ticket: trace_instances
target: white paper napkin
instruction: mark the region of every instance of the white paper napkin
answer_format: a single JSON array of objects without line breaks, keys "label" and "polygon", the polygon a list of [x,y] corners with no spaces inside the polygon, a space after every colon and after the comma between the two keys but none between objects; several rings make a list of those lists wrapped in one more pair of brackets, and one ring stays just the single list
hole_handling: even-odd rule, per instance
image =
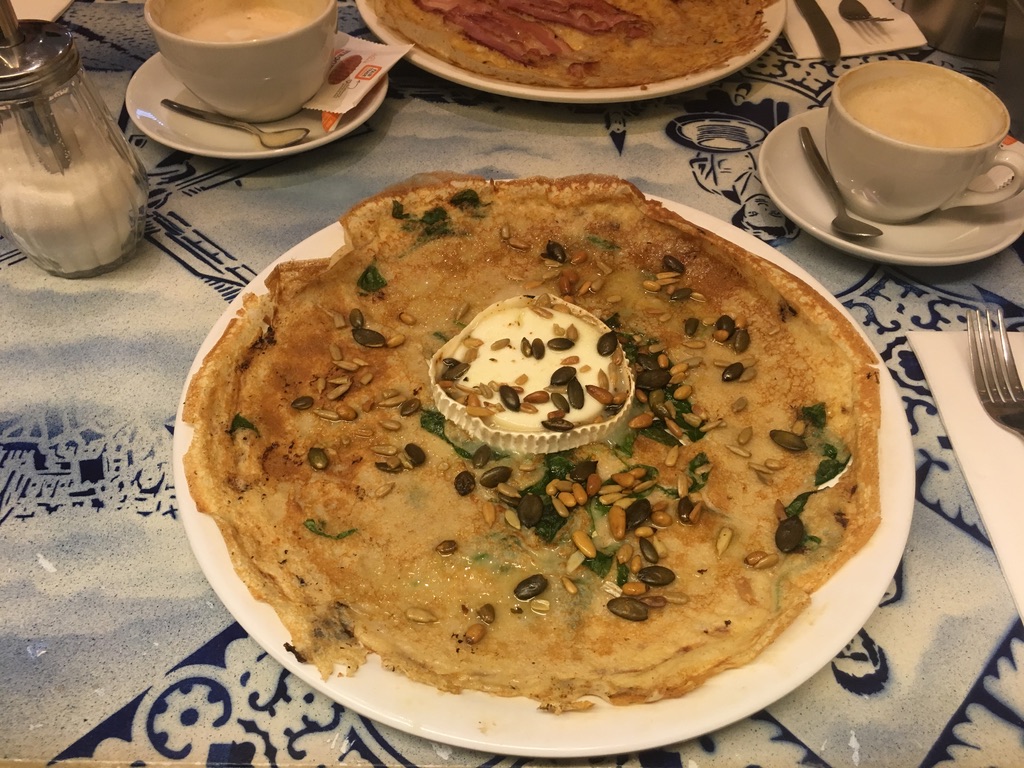
[{"label": "white paper napkin", "polygon": [[[1024,506],[1020,503],[1024,492],[1024,440],[996,424],[984,411],[974,389],[966,332],[909,332],[908,338],[920,362],[956,455],[959,461],[1020,615],[1024,616],[1024,558],[1019,554],[1024,541]],[[1010,333],[1011,345],[1017,361],[1024,361],[1024,333]]]},{"label": "white paper napkin", "polygon": [[[919,47],[926,44],[926,39],[910,16],[894,7],[888,0],[862,0],[863,4],[876,16],[892,18],[891,22],[851,23],[841,18],[838,12],[838,0],[817,0],[835,30],[840,43],[842,56],[858,56]],[[821,58],[820,50],[806,21],[795,4],[794,0],[787,0],[787,12],[784,33],[798,59]]]},{"label": "white paper napkin", "polygon": [[55,21],[70,5],[73,0],[13,0],[13,8],[18,19]]}]

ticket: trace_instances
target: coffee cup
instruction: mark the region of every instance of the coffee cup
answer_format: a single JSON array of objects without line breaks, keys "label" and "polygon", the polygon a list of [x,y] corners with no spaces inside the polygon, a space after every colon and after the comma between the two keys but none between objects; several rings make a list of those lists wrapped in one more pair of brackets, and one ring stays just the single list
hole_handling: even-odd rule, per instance
[{"label": "coffee cup", "polygon": [[322,85],[330,64],[338,22],[337,0],[146,0],[144,14],[169,72],[210,108],[229,117],[255,122],[278,120],[298,112]]},{"label": "coffee cup", "polygon": [[[834,87],[827,111],[825,141],[828,164],[849,209],[863,217],[882,223],[911,222],[933,211],[965,206],[981,206],[997,203],[1016,195],[1024,185],[1024,155],[999,149],[1009,130],[1009,117],[1005,107],[991,91],[964,75],[931,63],[904,61],[882,61],[865,64],[842,75]],[[979,178],[1000,165],[1012,171],[1013,179],[996,189],[981,190],[995,185]]]}]

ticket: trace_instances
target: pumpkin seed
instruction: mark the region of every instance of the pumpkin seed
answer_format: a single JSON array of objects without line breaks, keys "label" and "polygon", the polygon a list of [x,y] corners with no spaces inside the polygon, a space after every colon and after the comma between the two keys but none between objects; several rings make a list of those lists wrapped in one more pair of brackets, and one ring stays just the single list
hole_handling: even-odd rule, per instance
[{"label": "pumpkin seed", "polygon": [[550,385],[556,387],[565,386],[572,380],[576,378],[577,372],[576,368],[572,366],[561,366],[551,374]]},{"label": "pumpkin seed", "polygon": [[535,359],[540,360],[544,358],[546,350],[544,343],[541,339],[535,337],[530,344],[531,350],[531,356]]},{"label": "pumpkin seed", "polygon": [[550,239],[546,245],[545,250],[542,257],[560,263],[565,263],[567,260],[567,254],[565,248],[559,243]]},{"label": "pumpkin seed", "polygon": [[673,582],[676,577],[675,573],[669,568],[659,565],[650,565],[640,569],[636,574],[638,580],[650,586],[665,586]]},{"label": "pumpkin seed", "polygon": [[599,355],[605,357],[610,356],[618,346],[618,337],[616,331],[607,331],[598,338],[596,348]]},{"label": "pumpkin seed", "polygon": [[733,362],[724,368],[721,375],[721,380],[724,382],[729,382],[738,380],[743,375],[745,368],[741,362]]},{"label": "pumpkin seed", "polygon": [[415,397],[410,397],[402,402],[398,409],[401,416],[406,417],[410,416],[418,412],[421,407],[421,401]]},{"label": "pumpkin seed", "polygon": [[716,321],[714,326],[716,331],[724,331],[724,338],[719,339],[725,341],[731,338],[736,329],[736,325],[734,319],[727,315],[721,315]]},{"label": "pumpkin seed", "polygon": [[776,529],[775,538],[776,545],[780,551],[788,553],[794,551],[802,544],[805,534],[805,528],[799,515],[793,515],[781,521]]},{"label": "pumpkin seed", "polygon": [[695,317],[690,317],[685,320],[683,328],[685,335],[689,337],[692,337],[696,335],[700,327],[700,320]]},{"label": "pumpkin seed", "polygon": [[349,324],[354,329],[363,328],[365,325],[365,319],[362,311],[357,308],[350,310],[348,321],[349,319]]},{"label": "pumpkin seed", "polygon": [[688,287],[677,287],[672,292],[670,296],[670,301],[687,301],[693,294],[693,290]]},{"label": "pumpkin seed", "polygon": [[573,377],[568,383],[566,394],[569,405],[575,409],[582,409],[585,403],[585,395],[583,387],[578,378]]},{"label": "pumpkin seed", "polygon": [[625,521],[627,530],[634,530],[646,522],[650,517],[652,510],[650,501],[646,498],[640,498],[632,502],[625,510]]},{"label": "pumpkin seed", "polygon": [[537,494],[527,493],[520,499],[516,509],[521,525],[527,527],[534,527],[539,523],[542,516],[544,507],[541,498]]},{"label": "pumpkin seed", "polygon": [[421,447],[414,443],[407,443],[403,450],[413,466],[421,466],[426,460],[426,455]]},{"label": "pumpkin seed", "polygon": [[663,267],[668,271],[681,274],[685,271],[685,266],[678,258],[670,254],[666,254],[663,256],[662,263]]},{"label": "pumpkin seed", "polygon": [[695,525],[703,512],[703,502],[692,503],[689,498],[685,496],[679,499],[679,508],[676,514],[680,522],[686,525]]},{"label": "pumpkin seed", "polygon": [[769,435],[776,444],[785,449],[794,452],[806,451],[808,447],[806,441],[800,436],[792,432],[785,430],[776,429],[770,431]]},{"label": "pumpkin seed", "polygon": [[548,348],[555,351],[565,351],[571,349],[575,346],[575,342],[571,339],[564,337],[556,337],[548,340],[547,345]]},{"label": "pumpkin seed", "polygon": [[750,340],[749,332],[744,328],[737,328],[733,335],[732,342],[734,350],[738,353],[743,353],[749,348]]},{"label": "pumpkin seed", "polygon": [[441,378],[442,381],[455,381],[463,377],[468,371],[470,367],[470,363],[456,361],[453,365],[450,366],[442,373]]},{"label": "pumpkin seed", "polygon": [[504,384],[499,387],[499,397],[504,407],[508,410],[514,412],[518,412],[521,406],[519,394],[513,387]]},{"label": "pumpkin seed", "polygon": [[353,338],[359,345],[370,348],[379,348],[385,346],[387,340],[385,336],[379,332],[365,327],[353,328],[352,333]]},{"label": "pumpkin seed", "polygon": [[639,538],[639,547],[642,558],[652,564],[657,564],[660,558],[653,541],[651,538]]},{"label": "pumpkin seed", "polygon": [[647,620],[649,615],[649,610],[647,605],[637,598],[625,596],[621,596],[610,599],[607,605],[608,610],[615,615],[626,620],[638,622]]},{"label": "pumpkin seed", "polygon": [[297,410],[306,410],[312,407],[314,403],[313,397],[306,395],[295,398],[291,403],[291,407]]},{"label": "pumpkin seed", "polygon": [[479,446],[474,452],[471,460],[472,464],[475,468],[483,468],[490,460],[492,455],[492,451],[489,445],[485,443]]},{"label": "pumpkin seed", "polygon": [[639,373],[636,378],[635,385],[637,389],[647,392],[663,388],[669,384],[671,377],[669,370],[656,369],[654,370],[644,370]]},{"label": "pumpkin seed", "polygon": [[550,396],[551,403],[557,409],[562,412],[562,414],[566,413],[572,408],[564,395],[558,392],[553,392]]},{"label": "pumpkin seed", "polygon": [[535,574],[524,579],[517,585],[513,591],[514,596],[519,600],[526,601],[533,599],[543,593],[548,588],[548,580],[541,574]]},{"label": "pumpkin seed", "polygon": [[551,431],[556,432],[566,432],[570,431],[576,427],[574,423],[563,418],[558,418],[554,419],[542,420],[542,426]]},{"label": "pumpkin seed", "polygon": [[481,486],[488,488],[495,488],[500,484],[508,481],[512,474],[512,468],[505,465],[499,465],[486,470],[480,477],[479,481]]},{"label": "pumpkin seed", "polygon": [[307,460],[311,467],[316,470],[323,470],[327,468],[329,464],[329,459],[325,449],[318,447],[311,447],[307,454]]},{"label": "pumpkin seed", "polygon": [[573,481],[583,483],[587,482],[591,475],[597,471],[597,462],[593,460],[586,460],[576,463],[570,471],[569,476]]}]

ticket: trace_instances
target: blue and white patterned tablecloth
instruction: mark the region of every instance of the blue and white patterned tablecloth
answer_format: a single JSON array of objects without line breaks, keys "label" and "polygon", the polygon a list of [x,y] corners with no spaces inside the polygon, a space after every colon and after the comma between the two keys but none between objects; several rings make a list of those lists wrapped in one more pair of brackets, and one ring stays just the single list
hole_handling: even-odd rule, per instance
[{"label": "blue and white patterned tablecloth", "polygon": [[[698,91],[631,104],[580,106],[522,102],[454,86],[403,63],[391,73],[391,89],[380,111],[352,136],[307,153],[277,160],[238,162],[211,160],[168,149],[146,138],[128,121],[123,96],[132,73],[156,51],[137,3],[75,2],[67,13],[91,77],[146,164],[152,191],[146,240],[137,259],[107,276],[69,282],[41,273],[5,240],[0,246],[0,762],[124,765],[314,765],[519,766],[551,762],[481,754],[419,739],[364,719],[309,689],[267,656],[225,610],[203,576],[181,529],[172,477],[171,438],[181,386],[199,345],[230,299],[270,262],[364,197],[417,172],[442,169],[501,177],[599,172],[624,176],[645,190],[735,223],[776,246],[830,289],[862,324],[894,376],[912,429],[917,474],[914,520],[905,556],[883,603],[849,645],[812,679],[767,709],[712,734],[651,751],[576,762],[601,766],[1008,766],[1024,764],[1024,633],[906,333],[911,330],[961,328],[965,309],[985,303],[1002,306],[1013,327],[1024,326],[1024,242],[977,263],[945,268],[897,268],[848,257],[802,233],[770,204],[758,175],[759,139],[783,120],[825,103],[836,75],[864,61],[846,58],[838,68],[794,59],[783,38],[743,72]],[[755,143],[735,151],[706,150],[679,139],[678,121],[698,115],[742,123]],[[990,84],[993,66],[925,50],[903,56],[943,63]],[[342,3],[342,28],[367,33],[352,3]]]}]

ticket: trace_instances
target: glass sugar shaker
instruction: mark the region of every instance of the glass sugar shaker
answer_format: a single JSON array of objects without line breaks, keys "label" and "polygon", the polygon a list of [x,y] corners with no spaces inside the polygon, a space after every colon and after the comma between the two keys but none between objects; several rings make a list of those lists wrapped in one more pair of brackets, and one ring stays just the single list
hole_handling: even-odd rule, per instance
[{"label": "glass sugar shaker", "polygon": [[87,80],[70,31],[62,25],[40,21],[18,21],[9,0],[0,0],[0,233],[39,267],[54,275],[71,278],[86,277],[109,271],[133,256],[144,232],[148,184],[143,166]]}]

